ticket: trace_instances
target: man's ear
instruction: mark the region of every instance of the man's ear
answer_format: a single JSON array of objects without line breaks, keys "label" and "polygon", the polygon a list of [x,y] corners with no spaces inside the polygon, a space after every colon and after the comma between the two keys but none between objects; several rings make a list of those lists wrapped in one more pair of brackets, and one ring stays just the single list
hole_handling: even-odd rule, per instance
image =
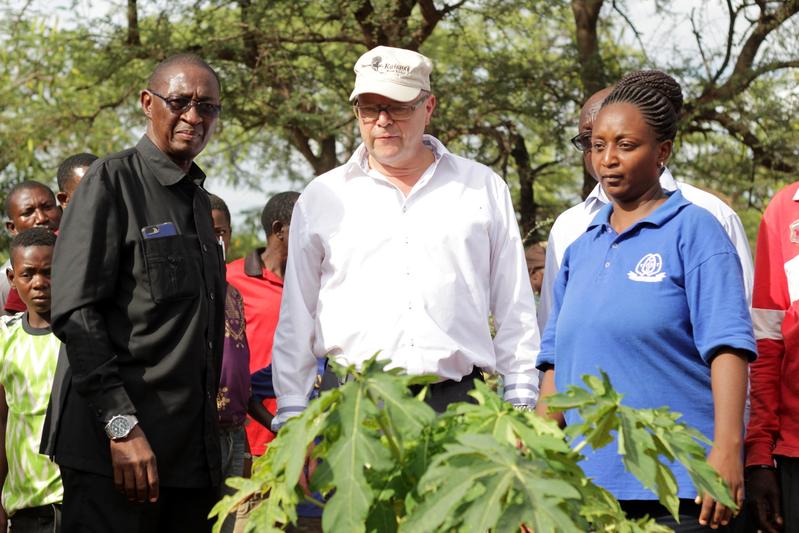
[{"label": "man's ear", "polygon": [[9,282],[9,284],[12,288],[16,289],[15,285],[14,284],[14,275],[13,268],[7,268],[6,271],[6,275]]},{"label": "man's ear", "polygon": [[282,232],[285,226],[284,225],[281,221],[277,220],[273,221],[271,226],[272,232],[272,233],[280,239],[284,239],[284,236]]},{"label": "man's ear", "polygon": [[146,90],[141,90],[140,93],[140,104],[144,114],[148,119],[151,119],[151,111],[153,99],[151,94]]},{"label": "man's ear", "polygon": [[8,233],[13,236],[17,234],[16,229],[14,222],[10,220],[5,221],[5,226]]},{"label": "man's ear", "polygon": [[66,207],[68,203],[68,200],[67,193],[62,191],[59,191],[56,195],[57,200],[59,204],[62,209]]}]

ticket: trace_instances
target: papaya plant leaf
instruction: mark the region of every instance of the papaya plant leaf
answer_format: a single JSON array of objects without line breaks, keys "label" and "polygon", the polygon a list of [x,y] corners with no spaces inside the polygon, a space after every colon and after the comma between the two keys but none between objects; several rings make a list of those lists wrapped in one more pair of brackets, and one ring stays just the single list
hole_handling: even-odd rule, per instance
[{"label": "papaya plant leaf", "polygon": [[385,470],[391,466],[391,455],[381,442],[379,433],[366,424],[367,418],[376,416],[377,408],[367,395],[367,386],[363,381],[349,383],[349,394],[345,394],[335,413],[335,423],[341,427],[341,433],[338,439],[330,445],[325,458],[332,472],[336,487],[335,491],[326,504],[323,516],[323,526],[326,531],[344,531],[353,532],[364,531],[368,512],[374,498],[374,491],[367,481],[364,473],[365,469]]}]

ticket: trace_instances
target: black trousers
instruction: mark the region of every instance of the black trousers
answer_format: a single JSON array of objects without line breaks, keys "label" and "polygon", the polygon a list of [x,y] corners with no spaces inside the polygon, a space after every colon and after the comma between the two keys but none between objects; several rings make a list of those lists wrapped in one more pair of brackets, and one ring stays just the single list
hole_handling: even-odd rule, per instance
[{"label": "black trousers", "polygon": [[[470,375],[464,376],[461,381],[446,380],[441,382],[429,385],[427,394],[424,401],[437,412],[440,413],[444,412],[451,403],[462,402],[475,403],[475,399],[467,394],[473,389],[475,380],[482,380],[482,374],[480,370],[475,367]],[[418,394],[424,386],[413,385],[410,389],[414,395]]]},{"label": "black trousers", "polygon": [[128,501],[126,497],[115,489],[112,478],[61,466],[60,470],[64,487],[61,530],[65,533],[210,533],[213,523],[206,517],[218,499],[218,487],[212,487],[196,489],[161,487],[158,501],[154,503],[136,503]]},{"label": "black trousers", "polygon": [[715,530],[707,526],[701,526],[698,521],[701,507],[689,499],[680,499],[679,522],[674,519],[665,507],[656,500],[620,500],[621,507],[630,519],[642,518],[647,515],[655,520],[658,524],[667,526],[678,533],[709,532],[725,532],[732,533],[741,530],[736,527],[736,518],[727,526],[720,526]]},{"label": "black trousers", "polygon": [[783,533],[799,533],[799,458],[777,457],[777,466],[780,479],[780,484],[782,500],[782,511],[784,522]]}]

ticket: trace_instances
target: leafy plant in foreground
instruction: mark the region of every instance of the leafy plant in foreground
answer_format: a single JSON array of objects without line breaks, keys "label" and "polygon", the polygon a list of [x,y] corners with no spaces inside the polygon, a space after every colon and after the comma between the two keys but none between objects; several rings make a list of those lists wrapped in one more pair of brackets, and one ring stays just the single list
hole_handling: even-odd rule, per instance
[{"label": "leafy plant in foreground", "polygon": [[571,531],[657,532],[669,530],[649,520],[629,521],[611,494],[588,480],[579,465],[582,449],[588,445],[597,448],[610,444],[616,431],[619,451],[627,468],[676,516],[677,507],[676,484],[667,464],[676,460],[686,466],[698,490],[709,492],[727,506],[733,503],[721,479],[705,461],[704,439],[698,432],[677,421],[679,415],[665,409],[637,410],[623,406],[606,375],[583,377],[587,389],[573,387],[549,400],[554,410],[577,409],[583,421],[562,431],[555,423],[508,405],[480,381],[472,393],[477,403],[456,403],[440,416],[408,390],[410,385],[428,383],[432,378],[403,376],[397,371],[387,371],[373,358],[361,369],[336,369],[353,377],[347,383],[311,402],[303,414],[286,423],[264,456],[255,461],[252,478],[230,480],[237,493],[222,499],[211,514],[222,517],[256,493],[264,498],[251,514],[246,531],[276,531],[297,520],[296,506],[306,498],[298,483],[308,449],[314,458],[323,458],[311,481],[311,488],[325,495],[322,524],[325,531],[431,532],[436,531],[519,531],[521,523],[538,532]]}]

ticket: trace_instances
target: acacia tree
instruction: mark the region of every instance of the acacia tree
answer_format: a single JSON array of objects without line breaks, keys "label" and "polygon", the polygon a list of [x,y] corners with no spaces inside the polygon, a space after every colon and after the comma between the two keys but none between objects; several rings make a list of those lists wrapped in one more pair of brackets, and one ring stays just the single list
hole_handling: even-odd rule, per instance
[{"label": "acacia tree", "polygon": [[[89,149],[102,154],[130,145],[144,125],[137,107],[137,92],[156,62],[177,51],[195,51],[217,67],[223,79],[224,114],[219,134],[202,159],[206,168],[235,180],[258,182],[274,174],[306,180],[343,162],[358,144],[356,122],[347,102],[353,79],[352,66],[359,55],[378,43],[415,49],[435,58],[434,89],[440,100],[431,130],[453,150],[489,164],[507,180],[516,200],[524,233],[536,227],[573,201],[580,160],[567,144],[582,98],[634,67],[653,66],[640,51],[620,46],[619,32],[630,31],[622,0],[576,0],[559,2],[483,0],[306,0],[263,2],[251,0],[207,0],[166,7],[150,7],[128,0],[122,16],[91,17],[60,28],[41,23],[35,12],[6,9],[0,24],[0,99],[0,181],[7,183],[27,177],[50,178],[59,159],[70,152]],[[727,2],[730,24],[726,50],[709,50],[701,41],[703,62],[681,57],[679,70],[663,64],[683,81],[690,94],[683,123],[680,175],[697,178],[756,209],[775,183],[767,173],[797,168],[795,120],[779,94],[790,86],[778,75],[795,67],[796,40],[780,39],[792,28],[798,1],[743,3]],[[594,184],[584,178],[584,194]]]},{"label": "acacia tree", "polygon": [[[688,94],[681,119],[680,137],[685,155],[677,156],[687,175],[727,194],[738,207],[761,208],[781,180],[790,179],[799,167],[799,154],[795,115],[799,102],[790,96],[799,63],[799,44],[795,38],[799,24],[795,15],[799,12],[799,0],[767,1],[724,0],[723,5],[727,15],[725,36],[721,48],[712,48],[707,43],[708,20],[704,20],[697,9],[690,13],[696,52],[693,57],[680,57],[670,65],[657,65],[640,62],[642,67],[660,67],[673,72],[686,83]],[[609,18],[615,14],[631,25],[633,33],[639,33],[624,13],[622,2],[615,0],[570,0],[575,19],[575,42],[579,53],[581,80],[587,96],[618,79],[607,71],[601,43],[601,25],[603,7]],[[587,174],[584,179],[583,196],[596,184]],[[658,2],[660,8],[666,16],[667,3]],[[745,201],[741,201],[742,192],[747,192]]]}]

